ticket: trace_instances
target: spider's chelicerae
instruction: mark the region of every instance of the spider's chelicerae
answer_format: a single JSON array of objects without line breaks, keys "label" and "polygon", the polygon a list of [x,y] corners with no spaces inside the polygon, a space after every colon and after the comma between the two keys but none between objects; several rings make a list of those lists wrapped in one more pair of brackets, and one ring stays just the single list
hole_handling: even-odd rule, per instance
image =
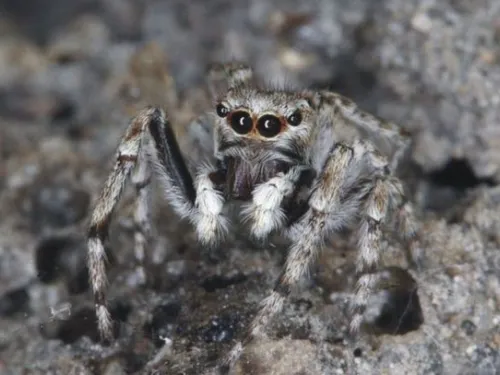
[{"label": "spider's chelicerae", "polygon": [[107,236],[111,216],[130,174],[137,193],[135,247],[138,258],[143,258],[151,239],[149,184],[153,169],[163,184],[166,198],[179,215],[191,221],[202,244],[212,246],[220,242],[231,227],[224,205],[237,200],[245,202],[240,218],[248,221],[251,233],[256,239],[264,239],[278,230],[290,239],[291,247],[281,274],[270,294],[265,298],[244,339],[237,344],[221,364],[220,369],[227,371],[239,356],[244,344],[264,330],[269,320],[281,310],[292,289],[305,275],[327,239],[347,227],[357,229],[358,249],[356,267],[359,277],[354,297],[351,328],[354,332],[360,327],[368,300],[384,276],[376,270],[381,254],[382,228],[394,229],[408,242],[417,236],[411,206],[405,197],[402,184],[393,174],[409,143],[409,138],[401,128],[360,110],[352,101],[338,94],[326,91],[292,91],[267,89],[257,86],[251,68],[241,63],[214,64],[209,75],[216,98],[214,118],[215,165],[203,165],[194,177],[190,175],[166,115],[160,108],[145,108],[132,120],[118,148],[115,165],[106,182],[92,215],[88,238],[88,261],[96,308],[99,330],[104,337],[110,339],[113,335],[112,323],[107,304],[104,242]]}]

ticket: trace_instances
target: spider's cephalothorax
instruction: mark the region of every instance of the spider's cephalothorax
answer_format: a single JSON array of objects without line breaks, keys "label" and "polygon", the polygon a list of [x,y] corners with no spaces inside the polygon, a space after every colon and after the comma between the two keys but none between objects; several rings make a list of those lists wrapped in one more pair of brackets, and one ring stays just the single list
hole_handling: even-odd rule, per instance
[{"label": "spider's cephalothorax", "polygon": [[[382,227],[395,226],[405,240],[414,240],[416,233],[411,207],[405,198],[402,185],[393,173],[409,142],[401,128],[358,109],[354,103],[346,98],[331,92],[269,90],[255,87],[251,68],[239,63],[213,65],[210,75],[211,88],[217,99],[214,105],[215,126],[214,133],[215,165],[201,167],[194,179],[189,173],[165,113],[160,109],[148,108],[139,113],[132,121],[118,148],[116,165],[108,178],[93,213],[89,233],[89,268],[95,299],[99,329],[104,337],[112,338],[112,326],[105,295],[106,283],[104,242],[111,216],[130,172],[137,192],[135,248],[137,257],[142,261],[151,237],[149,184],[152,166],[164,185],[166,198],[180,216],[187,218],[192,222],[202,244],[210,246],[222,240],[229,229],[229,223],[224,206],[234,200],[244,201],[240,217],[249,223],[250,234],[260,240],[279,230],[292,241],[285,266],[271,293],[264,300],[243,341],[247,342],[260,333],[271,317],[280,311],[292,289],[306,274],[326,239],[346,227],[357,229],[358,246],[357,271],[360,275],[353,303],[352,330],[360,328],[367,302],[382,277],[376,270],[381,254]],[[229,369],[242,351],[243,345],[239,342],[218,368],[223,372]]]}]

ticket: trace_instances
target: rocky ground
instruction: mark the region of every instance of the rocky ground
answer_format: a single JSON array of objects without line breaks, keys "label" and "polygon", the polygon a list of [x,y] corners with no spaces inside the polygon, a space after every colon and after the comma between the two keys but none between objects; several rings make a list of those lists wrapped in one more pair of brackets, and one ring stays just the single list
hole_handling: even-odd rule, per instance
[{"label": "rocky ground", "polygon": [[91,207],[112,164],[113,152],[130,116],[147,103],[168,109],[180,142],[192,166],[210,156],[210,117],[199,115],[212,108],[204,83],[204,73],[209,62],[234,58],[248,61],[264,81],[284,82],[299,87],[327,87],[351,97],[365,109],[406,126],[416,142],[403,171],[422,226],[421,246],[425,258],[418,268],[409,267],[400,243],[389,237],[385,244],[384,264],[410,282],[394,286],[374,299],[371,330],[352,342],[347,335],[347,304],[354,281],[354,252],[349,237],[334,240],[321,255],[304,290],[294,295],[284,312],[269,328],[269,337],[250,344],[234,371],[239,374],[500,374],[500,94],[500,3],[494,1],[317,0],[313,1],[259,0],[166,1],[152,0],[82,0],[24,1],[2,0],[0,18],[0,374],[198,374],[215,363],[243,333],[257,306],[277,277],[285,255],[286,243],[258,249],[238,229],[216,253],[209,254],[197,244],[189,224],[180,222],[157,193],[155,219],[158,234],[149,286],[139,284],[133,260],[131,214],[134,193],[128,189],[114,219],[109,247],[114,251],[110,273],[113,314],[122,327],[118,342],[106,348],[98,344],[85,261],[85,230]]}]

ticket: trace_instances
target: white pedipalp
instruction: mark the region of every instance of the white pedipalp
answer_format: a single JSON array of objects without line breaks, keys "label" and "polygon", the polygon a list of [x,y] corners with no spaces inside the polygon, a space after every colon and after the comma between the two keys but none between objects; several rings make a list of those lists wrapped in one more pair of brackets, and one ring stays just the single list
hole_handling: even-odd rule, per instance
[{"label": "white pedipalp", "polygon": [[224,203],[224,198],[221,193],[215,190],[213,183],[209,177],[209,172],[205,171],[199,173],[195,181],[196,191],[197,197],[195,203],[195,208],[191,219],[194,223],[199,240],[204,244],[212,245],[221,239],[228,232],[228,220],[223,214]]}]

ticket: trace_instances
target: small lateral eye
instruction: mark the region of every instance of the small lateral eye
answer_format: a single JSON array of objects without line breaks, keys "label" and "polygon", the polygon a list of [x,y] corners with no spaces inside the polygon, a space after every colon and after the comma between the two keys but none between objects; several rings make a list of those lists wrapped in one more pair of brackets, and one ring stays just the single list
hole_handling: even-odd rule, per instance
[{"label": "small lateral eye", "polygon": [[236,133],[241,134],[247,134],[252,130],[253,126],[253,122],[251,116],[247,112],[243,111],[236,111],[231,114],[228,120],[231,127]]},{"label": "small lateral eye", "polygon": [[298,126],[302,121],[302,115],[300,111],[298,110],[295,111],[295,112],[290,115],[287,119],[288,124],[292,126]]},{"label": "small lateral eye", "polygon": [[223,118],[227,116],[229,112],[228,108],[223,105],[224,104],[218,103],[216,107],[216,112],[219,117]]},{"label": "small lateral eye", "polygon": [[268,138],[272,138],[280,133],[282,129],[282,125],[280,119],[275,116],[271,115],[265,115],[260,117],[257,123],[257,130],[261,136]]}]

